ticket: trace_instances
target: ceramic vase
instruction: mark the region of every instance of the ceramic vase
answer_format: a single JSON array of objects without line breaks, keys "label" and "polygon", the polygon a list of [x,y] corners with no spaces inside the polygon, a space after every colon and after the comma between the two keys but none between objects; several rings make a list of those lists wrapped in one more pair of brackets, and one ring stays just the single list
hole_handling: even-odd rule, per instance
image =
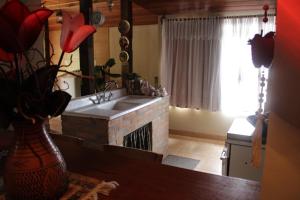
[{"label": "ceramic vase", "polygon": [[46,131],[44,123],[40,121],[33,124],[29,121],[22,120],[14,123],[15,135],[14,144],[11,149],[6,160],[4,172],[4,186],[7,199],[21,200],[51,200],[58,199],[66,191],[68,184],[67,180],[66,165],[62,155],[49,136]]}]

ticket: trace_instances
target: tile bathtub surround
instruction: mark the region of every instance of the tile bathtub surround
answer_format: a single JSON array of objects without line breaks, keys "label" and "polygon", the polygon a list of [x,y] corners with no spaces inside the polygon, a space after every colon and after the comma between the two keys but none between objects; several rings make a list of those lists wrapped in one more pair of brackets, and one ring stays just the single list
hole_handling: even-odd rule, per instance
[{"label": "tile bathtub surround", "polygon": [[74,116],[61,116],[62,122],[62,132],[65,134],[74,136],[82,138],[90,142],[94,145],[104,144],[121,145],[123,144],[123,137],[128,134],[150,122],[152,122],[152,131],[153,151],[161,154],[166,155],[167,151],[169,130],[169,97],[164,97],[160,99],[160,100],[149,105],[119,117],[111,120],[100,119],[85,117],[85,118]]}]

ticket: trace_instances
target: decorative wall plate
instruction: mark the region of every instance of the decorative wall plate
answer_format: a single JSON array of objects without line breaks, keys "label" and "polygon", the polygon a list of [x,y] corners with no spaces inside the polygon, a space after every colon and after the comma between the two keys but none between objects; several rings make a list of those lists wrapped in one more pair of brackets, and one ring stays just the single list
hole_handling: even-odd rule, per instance
[{"label": "decorative wall plate", "polygon": [[125,36],[121,36],[120,40],[119,38],[119,43],[122,50],[127,50],[129,45],[129,41],[127,37]]},{"label": "decorative wall plate", "polygon": [[125,51],[121,51],[119,55],[119,58],[122,63],[127,62],[129,59],[129,54]]},{"label": "decorative wall plate", "polygon": [[92,24],[96,26],[97,27],[101,26],[105,21],[105,17],[100,11],[96,11],[92,13]]},{"label": "decorative wall plate", "polygon": [[129,32],[130,28],[130,23],[126,20],[121,20],[119,24],[118,29],[121,34],[125,34]]}]

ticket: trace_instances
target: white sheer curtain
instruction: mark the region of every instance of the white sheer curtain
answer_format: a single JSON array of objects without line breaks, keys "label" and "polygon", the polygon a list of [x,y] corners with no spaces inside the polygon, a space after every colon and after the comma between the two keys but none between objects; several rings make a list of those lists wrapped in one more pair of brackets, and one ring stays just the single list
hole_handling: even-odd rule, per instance
[{"label": "white sheer curtain", "polygon": [[[266,25],[262,21],[262,17],[247,17],[243,18],[231,18],[223,19],[221,62],[221,110],[226,113],[233,116],[246,116],[250,114],[254,114],[258,107],[259,79],[259,70],[252,65],[251,50],[250,45],[247,45],[248,40],[253,38],[255,34],[259,34],[263,28],[264,33],[263,35],[271,31],[275,31],[275,17],[269,17],[269,21]],[[267,78],[268,70],[264,70]]]},{"label": "white sheer curtain", "polygon": [[177,19],[164,19],[162,26],[162,49],[161,68],[162,84],[166,86],[167,90],[170,95],[170,104],[174,106],[189,108],[203,109],[213,111],[219,110],[220,106],[220,69],[219,65],[220,60],[222,19],[213,17],[211,18]]}]

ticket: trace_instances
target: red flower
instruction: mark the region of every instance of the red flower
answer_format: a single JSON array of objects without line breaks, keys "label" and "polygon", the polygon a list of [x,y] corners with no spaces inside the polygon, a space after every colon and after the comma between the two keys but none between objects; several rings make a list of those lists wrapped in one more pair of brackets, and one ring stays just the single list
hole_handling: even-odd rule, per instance
[{"label": "red flower", "polygon": [[84,18],[82,14],[81,13],[73,17],[71,17],[67,12],[63,12],[63,20],[61,38],[60,43],[61,49],[65,52],[69,53],[72,52],[78,48],[79,46],[87,37],[96,32],[96,30],[93,26],[89,25],[84,25]]},{"label": "red flower", "polygon": [[6,3],[0,10],[0,30],[1,28],[0,37],[0,48],[4,49],[6,52],[13,53],[18,53],[23,52],[29,49],[34,43],[38,37],[42,29],[44,24],[48,18],[53,12],[53,11],[43,8],[37,10],[32,12],[30,12],[26,6],[18,0],[11,0]]},{"label": "red flower", "polygon": [[13,55],[4,51],[4,50],[0,48],[0,61],[9,62],[13,61]]}]

